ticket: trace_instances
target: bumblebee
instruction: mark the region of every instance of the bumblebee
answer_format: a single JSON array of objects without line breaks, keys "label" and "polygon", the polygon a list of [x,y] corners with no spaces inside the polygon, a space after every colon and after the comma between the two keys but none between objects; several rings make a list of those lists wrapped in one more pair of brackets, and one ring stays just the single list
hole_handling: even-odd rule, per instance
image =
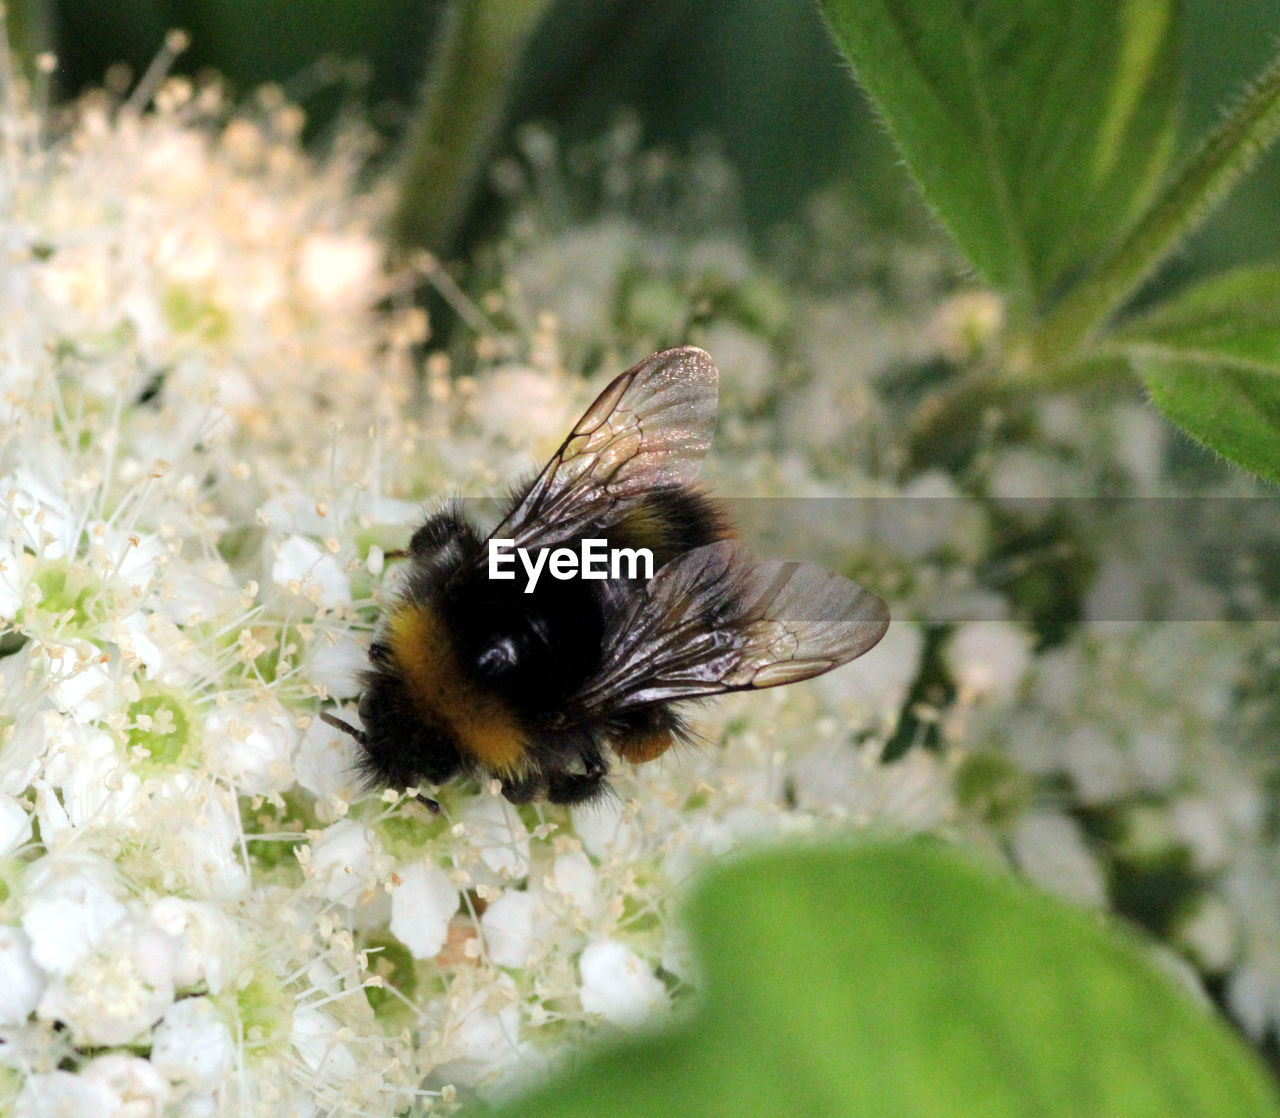
[{"label": "bumblebee", "polygon": [[[864,653],[877,643],[888,626],[888,609],[879,598],[847,579],[808,564],[761,560],[732,538],[725,516],[694,484],[715,423],[718,373],[707,353],[687,346],[659,352],[618,376],[597,398],[539,474],[510,494],[497,529],[486,539],[455,504],[431,517],[412,534],[401,580],[371,647],[358,708],[361,730],[326,712],[320,716],[358,741],[361,773],[367,786],[414,789],[422,782],[437,786],[460,774],[497,778],[508,801],[577,804],[605,794],[612,760],[650,762],[690,734],[678,704],[727,692],[771,687],[817,676]],[[652,553],[652,574],[529,580],[491,577],[491,542],[499,540],[543,563],[542,552],[591,542]]]}]

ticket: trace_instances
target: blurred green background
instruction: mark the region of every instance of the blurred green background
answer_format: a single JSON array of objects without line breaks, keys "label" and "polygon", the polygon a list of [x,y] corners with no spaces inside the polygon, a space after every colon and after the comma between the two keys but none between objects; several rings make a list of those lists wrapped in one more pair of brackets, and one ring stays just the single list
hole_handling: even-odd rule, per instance
[{"label": "blurred green background", "polygon": [[[712,137],[742,176],[744,215],[758,239],[795,214],[816,189],[842,176],[884,222],[900,216],[911,186],[825,32],[815,4],[794,0],[739,0],[711,5],[688,0],[552,0],[510,79],[495,155],[523,121],[544,120],[568,137],[591,136],[609,125],[624,106],[638,110],[647,142],[678,145],[694,137]],[[11,32],[21,45],[51,45],[59,58],[54,96],[68,96],[101,83],[109,65],[124,61],[139,75],[158,50],[166,30],[179,27],[191,33],[192,43],[175,68],[181,73],[217,69],[243,97],[261,82],[277,82],[308,110],[311,142],[322,144],[337,114],[359,107],[386,138],[389,159],[406,131],[449,0],[66,0],[46,3],[18,0]],[[1199,136],[1267,60],[1280,22],[1275,0],[1186,0],[1185,14],[1186,95],[1183,139]],[[1280,249],[1280,151],[1274,151],[1163,275],[1164,286],[1230,263],[1273,257]],[[445,250],[460,257],[501,217],[483,184],[470,198],[463,220]]]}]

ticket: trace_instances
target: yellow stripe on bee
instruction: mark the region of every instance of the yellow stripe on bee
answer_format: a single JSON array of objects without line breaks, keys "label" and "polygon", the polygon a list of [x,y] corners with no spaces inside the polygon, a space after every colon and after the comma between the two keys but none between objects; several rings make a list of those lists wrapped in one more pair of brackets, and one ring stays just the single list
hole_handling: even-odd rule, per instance
[{"label": "yellow stripe on bee", "polygon": [[526,744],[515,715],[499,697],[473,683],[458,663],[455,648],[444,624],[430,607],[419,603],[404,603],[390,615],[387,643],[412,699],[429,720],[444,722],[453,730],[459,748],[491,772],[504,777],[519,777],[526,768]]},{"label": "yellow stripe on bee", "polygon": [[650,503],[638,502],[622,516],[609,532],[614,546],[647,547],[656,552],[664,552],[671,544],[672,526],[659,508]]}]

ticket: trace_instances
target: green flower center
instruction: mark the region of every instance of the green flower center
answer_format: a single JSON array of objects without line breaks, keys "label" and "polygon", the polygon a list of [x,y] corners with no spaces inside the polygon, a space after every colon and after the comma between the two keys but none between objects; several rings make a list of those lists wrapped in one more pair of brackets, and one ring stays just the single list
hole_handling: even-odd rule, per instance
[{"label": "green flower center", "polygon": [[176,765],[189,753],[192,742],[194,720],[183,698],[172,692],[161,691],[145,694],[129,706],[129,747],[144,751],[151,764],[157,767],[166,768]]}]

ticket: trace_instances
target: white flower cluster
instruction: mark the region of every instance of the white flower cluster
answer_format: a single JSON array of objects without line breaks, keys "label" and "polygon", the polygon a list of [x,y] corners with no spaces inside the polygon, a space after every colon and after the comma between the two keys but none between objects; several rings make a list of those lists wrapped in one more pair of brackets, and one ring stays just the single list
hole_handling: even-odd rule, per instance
[{"label": "white flower cluster", "polygon": [[[951,711],[947,732],[954,745],[979,750],[969,785],[974,801],[981,801],[1020,868],[1044,887],[1097,908],[1140,891],[1144,877],[1175,885],[1165,898],[1129,912],[1171,943],[1204,974],[1221,980],[1226,1005],[1248,1033],[1261,1041],[1280,1018],[1280,856],[1268,794],[1275,763],[1259,734],[1273,734],[1278,709],[1275,689],[1262,702],[1253,725],[1242,695],[1261,678],[1275,680],[1276,623],[1179,622],[1155,626],[1094,623],[1060,646],[1029,658],[1021,633],[1000,623],[961,627],[948,648],[956,666],[1005,663],[1014,686],[974,693]],[[1015,765],[1020,779],[990,764],[993,752]]]},{"label": "white flower cluster", "polygon": [[289,402],[318,384],[355,393],[364,418],[377,414],[365,371],[373,345],[363,309],[377,293],[379,250],[350,188],[353,160],[339,157],[323,172],[296,151],[297,113],[267,99],[258,115],[215,132],[204,123],[220,110],[215,93],[172,81],[148,116],[99,98],[83,102],[66,134],[49,144],[6,88],[0,161],[5,277],[0,297],[0,408],[0,939],[0,1109],[19,1114],[277,1113],[364,1106],[416,1090],[411,1049],[376,1021],[365,992],[371,977],[353,934],[323,891],[295,884],[308,835],[291,827],[285,796],[302,788],[306,699],[323,696],[328,675],[348,681],[360,647],[337,619],[352,602],[348,574],[328,546],[324,509],[290,478],[289,456],[305,431],[314,440],[322,406]]},{"label": "white flower cluster", "polygon": [[[394,571],[383,562],[430,502],[457,490],[491,491],[528,464],[530,447],[556,438],[590,392],[548,353],[532,364],[496,358],[474,380],[428,369],[423,419],[412,418],[409,351],[426,325],[413,308],[375,315],[400,289],[382,275],[372,225],[381,204],[353,190],[358,144],[315,166],[299,153],[297,112],[270,96],[220,127],[217,92],[170,80],[145,114],[104,97],[85,100],[51,141],[5,89],[1,139],[0,433],[0,1110],[20,1115],[391,1114],[452,1105],[471,1089],[499,1094],[533,1078],[593,1030],[626,1027],[665,1014],[690,986],[688,950],[672,919],[680,885],[702,862],[751,840],[852,822],[933,827],[951,810],[945,769],[923,754],[892,774],[876,768],[877,744],[845,748],[855,727],[890,725],[912,665],[881,652],[867,664],[891,682],[883,692],[766,695],[720,707],[701,727],[715,744],[618,777],[616,798],[591,809],[512,808],[491,788],[447,787],[438,818],[413,801],[359,793],[350,741],[314,717],[322,702],[355,696],[364,642]],[[848,770],[839,788],[820,775],[832,763]]]}]

